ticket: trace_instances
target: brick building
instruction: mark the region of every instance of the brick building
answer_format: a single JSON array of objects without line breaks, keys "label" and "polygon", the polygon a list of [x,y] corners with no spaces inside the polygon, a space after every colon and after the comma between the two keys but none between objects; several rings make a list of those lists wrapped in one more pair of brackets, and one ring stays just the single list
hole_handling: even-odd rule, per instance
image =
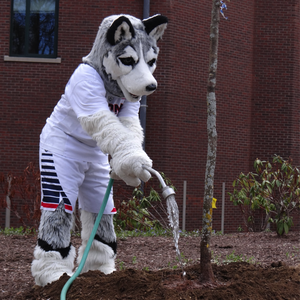
[{"label": "brick building", "polygon": [[[219,231],[221,227],[221,212],[222,184],[226,183],[225,212],[225,232],[236,231],[243,222],[238,208],[232,205],[227,194],[232,191],[232,182],[240,172],[250,172],[255,158],[268,159],[275,153],[287,158],[291,156],[296,164],[300,163],[299,119],[300,103],[299,77],[300,65],[300,0],[267,1],[231,1],[227,13],[228,21],[221,17],[217,79],[217,122],[218,142],[214,197],[218,199],[217,208],[214,212],[213,229]],[[209,36],[211,1],[166,0],[151,2],[150,15],[160,13],[169,17],[169,26],[160,44],[160,55],[155,76],[159,84],[158,90],[147,99],[146,150],[154,162],[154,169],[165,172],[177,189],[176,199],[182,212],[183,182],[187,181],[186,229],[200,228],[201,223],[207,144],[206,121],[206,87],[208,75]],[[48,116],[59,99],[71,74],[91,48],[100,22],[107,15],[125,13],[143,18],[143,1],[93,1],[52,0],[59,5],[58,12],[57,53],[53,52],[52,57],[39,59],[12,54],[11,31],[12,0],[2,0],[0,4],[0,58],[0,104],[0,173],[18,174],[31,162],[38,164],[38,150],[39,134]],[[0,227],[4,227],[5,209],[0,211]],[[299,228],[299,220],[295,217],[295,228]]]}]

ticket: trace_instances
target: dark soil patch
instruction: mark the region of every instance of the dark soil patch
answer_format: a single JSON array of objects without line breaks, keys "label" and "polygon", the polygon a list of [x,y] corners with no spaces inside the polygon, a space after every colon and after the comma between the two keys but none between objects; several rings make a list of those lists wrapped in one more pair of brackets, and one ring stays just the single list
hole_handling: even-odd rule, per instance
[{"label": "dark soil patch", "polygon": [[[240,299],[300,299],[300,270],[283,266],[277,268],[269,267],[267,268],[254,266],[247,263],[242,262],[240,263],[232,263],[222,266],[218,266],[214,265],[214,273],[216,277],[216,283],[203,285],[197,280],[199,277],[199,264],[186,268],[187,274],[185,279],[182,279],[180,271],[161,270],[159,271],[148,271],[129,269],[116,272],[106,276],[98,271],[91,271],[78,277],[73,283],[68,292],[67,299],[85,300],[88,299],[151,299],[155,300],[174,299],[221,299],[225,300]],[[40,300],[44,299],[59,300],[61,291],[65,283],[70,278],[66,275],[59,280],[43,288],[34,289],[27,294],[23,299],[35,299]]]},{"label": "dark soil patch", "polygon": [[[89,299],[190,299],[292,299],[300,299],[300,241],[298,232],[292,232],[285,238],[278,239],[274,233],[267,233],[235,234],[220,236],[213,236],[211,244],[211,248],[215,262],[213,268],[216,280],[215,284],[202,284],[198,281],[200,269],[199,264],[199,250],[200,238],[181,238],[179,245],[185,265],[186,277],[182,279],[182,273],[176,260],[172,238],[155,237],[151,238],[129,238],[123,241],[119,241],[119,252],[117,261],[118,271],[106,276],[98,271],[91,271],[76,278],[68,291],[67,298],[76,300]],[[43,288],[34,286],[34,282],[30,273],[30,265],[36,237],[13,236],[9,237],[0,235],[0,263],[2,271],[0,276],[0,299],[20,299],[51,300],[60,299],[61,290],[69,277],[65,274],[57,281]],[[73,243],[78,249],[80,238],[73,238]],[[240,262],[226,263],[226,257]],[[253,264],[247,263],[241,259],[257,263]]]}]

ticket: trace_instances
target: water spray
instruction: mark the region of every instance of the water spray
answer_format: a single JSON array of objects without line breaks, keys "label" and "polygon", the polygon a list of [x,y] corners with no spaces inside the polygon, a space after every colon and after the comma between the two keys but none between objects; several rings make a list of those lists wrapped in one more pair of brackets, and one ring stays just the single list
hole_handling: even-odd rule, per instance
[{"label": "water spray", "polygon": [[186,272],[184,271],[180,253],[178,245],[179,235],[179,212],[177,203],[175,199],[175,193],[174,189],[166,185],[166,184],[159,172],[150,167],[144,166],[143,164],[143,168],[153,174],[157,177],[162,187],[162,195],[165,200],[166,200],[168,216],[169,224],[172,229],[175,246],[177,256],[181,266],[183,279],[186,275]]}]

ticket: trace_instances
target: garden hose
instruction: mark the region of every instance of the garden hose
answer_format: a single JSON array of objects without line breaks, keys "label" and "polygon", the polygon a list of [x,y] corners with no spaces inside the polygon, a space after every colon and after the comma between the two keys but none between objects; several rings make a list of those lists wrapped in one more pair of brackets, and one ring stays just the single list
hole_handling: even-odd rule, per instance
[{"label": "garden hose", "polygon": [[98,228],[101,219],[107,203],[111,190],[114,180],[110,178],[102,204],[99,212],[97,217],[91,234],[89,240],[88,239],[87,245],[80,263],[77,269],[73,275],[72,276],[66,283],[63,288],[61,292],[60,298],[61,300],[65,300],[68,289],[72,283],[81,272],[81,270],[82,270],[88,255],[90,248],[92,244]]}]

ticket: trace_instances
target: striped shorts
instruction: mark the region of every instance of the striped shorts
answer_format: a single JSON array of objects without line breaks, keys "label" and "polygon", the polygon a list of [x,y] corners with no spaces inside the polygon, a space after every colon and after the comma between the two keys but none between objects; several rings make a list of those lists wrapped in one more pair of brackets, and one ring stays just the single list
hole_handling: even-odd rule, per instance
[{"label": "striped shorts", "polygon": [[[78,198],[79,208],[92,213],[98,213],[100,209],[107,187],[109,179],[109,164],[107,160],[97,163],[73,160],[40,148],[40,163],[41,185],[41,209],[54,211],[62,200],[64,201],[65,211],[69,213],[73,213]],[[111,191],[104,213],[105,214],[115,214],[116,212]]]}]

